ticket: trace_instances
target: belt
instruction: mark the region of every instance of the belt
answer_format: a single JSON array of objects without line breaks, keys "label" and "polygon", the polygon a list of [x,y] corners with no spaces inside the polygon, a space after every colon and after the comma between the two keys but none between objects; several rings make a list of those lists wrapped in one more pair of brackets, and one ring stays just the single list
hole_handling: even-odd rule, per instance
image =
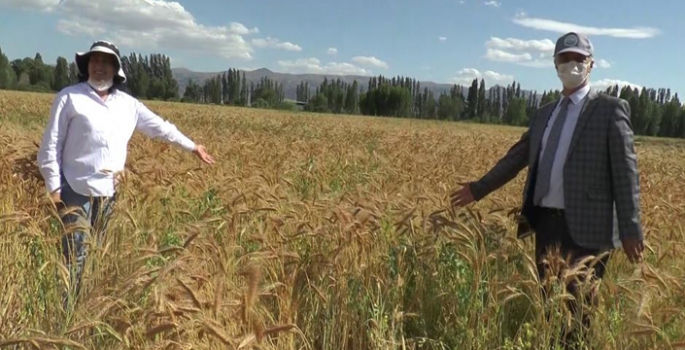
[{"label": "belt", "polygon": [[555,217],[564,217],[565,215],[565,210],[560,208],[556,208],[546,207],[536,206],[535,209],[539,214],[549,215]]}]

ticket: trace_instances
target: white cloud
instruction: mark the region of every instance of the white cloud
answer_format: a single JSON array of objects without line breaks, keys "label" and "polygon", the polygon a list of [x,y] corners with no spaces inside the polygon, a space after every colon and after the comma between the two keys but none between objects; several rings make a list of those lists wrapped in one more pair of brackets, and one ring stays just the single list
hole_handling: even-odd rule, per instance
[{"label": "white cloud", "polygon": [[323,74],[338,75],[361,75],[368,76],[373,74],[372,71],[356,66],[350,63],[346,63],[330,62],[324,65],[317,58],[306,58],[304,59],[299,59],[292,61],[278,61],[278,64],[285,72],[292,73]]},{"label": "white cloud", "polygon": [[511,75],[503,74],[488,70],[489,71],[481,72],[474,68],[465,68],[457,72],[454,78],[450,79],[450,83],[462,85],[470,85],[474,79],[484,79],[486,86],[492,86],[496,84],[506,84],[512,82],[515,78]]},{"label": "white cloud", "polygon": [[332,48],[328,48],[327,53],[329,55],[336,55],[338,52],[337,48],[336,48],[330,47]]},{"label": "white cloud", "polygon": [[553,62],[551,58],[545,59],[546,54],[542,53],[538,57],[534,58],[531,54],[526,52],[522,53],[512,53],[497,49],[487,49],[486,53],[484,57],[489,60],[495,62],[513,63],[518,65],[536,68],[553,67]]},{"label": "white cloud", "polygon": [[[239,23],[232,23],[228,26],[206,26],[197,22],[193,16],[180,3],[162,0],[131,0],[115,2],[100,0],[66,0],[59,5],[58,11],[65,15],[67,21],[81,22],[85,26],[107,28],[107,32],[111,38],[105,37],[120,46],[150,49],[179,49],[201,54],[212,54],[220,57],[251,60],[253,49],[242,36],[258,32],[258,28],[250,29]],[[101,10],[106,6],[110,8],[106,11]]]},{"label": "white cloud", "polygon": [[[251,60],[255,49],[244,37],[260,32],[258,28],[249,28],[243,24],[234,22],[223,26],[210,26],[199,23],[179,2],[164,0],[127,0],[123,1],[89,0],[0,0],[0,4],[33,9],[52,10],[58,17],[57,29],[66,35],[88,37],[92,40],[102,39],[111,41],[121,47],[141,50],[177,49],[200,55],[214,55],[222,58]],[[279,43],[278,48],[289,50],[297,50],[298,46],[293,43]]]},{"label": "white cloud", "polygon": [[625,86],[629,86],[633,88],[642,89],[642,86],[634,83],[622,80],[610,79],[602,79],[596,82],[590,81],[590,85],[594,88],[601,90],[605,90],[611,86],[619,85],[619,89]]},{"label": "white cloud", "polygon": [[590,36],[609,36],[619,38],[640,39],[651,38],[661,33],[657,28],[645,27],[621,28],[593,27],[558,21],[549,19],[535,18],[528,17],[524,14],[520,13],[512,21],[519,25],[530,28],[555,32],[560,33],[564,33],[572,31],[583,33]]},{"label": "white cloud", "polygon": [[[514,38],[504,38],[493,37],[485,43],[487,50],[484,57],[490,61],[499,62],[511,63],[523,66],[538,68],[546,68],[553,67],[553,55],[555,44],[552,40],[548,39],[534,40],[525,40]],[[596,59],[596,66],[607,69],[612,66],[606,59]]]},{"label": "white cloud", "polygon": [[491,39],[485,43],[487,48],[522,51],[532,50],[540,52],[552,54],[556,45],[551,39],[533,40],[525,40],[514,38],[506,38],[504,39],[496,37],[491,37]]},{"label": "white cloud", "polygon": [[81,22],[71,21],[62,19],[58,21],[57,27],[58,31],[71,36],[78,36],[82,35],[92,37],[96,37],[101,35],[105,33],[104,29],[98,26],[89,25],[85,24],[88,22]]},{"label": "white cloud", "polygon": [[60,0],[0,0],[0,8],[4,5],[8,6],[32,10],[42,10],[48,12],[54,10],[55,7],[59,5]]},{"label": "white cloud", "polygon": [[523,66],[539,68],[549,67],[553,67],[552,57],[555,45],[550,39],[530,40],[525,40],[514,38],[507,38],[491,37],[485,44],[487,50],[484,58],[496,62],[503,62],[517,64]]},{"label": "white cloud", "polygon": [[271,37],[267,37],[263,39],[252,39],[252,45],[259,48],[270,48],[299,52],[303,49],[298,45],[294,44],[290,42],[281,42],[277,39]]},{"label": "white cloud", "polygon": [[596,65],[601,68],[607,69],[611,67],[611,63],[604,59],[598,59],[600,60],[596,60]]},{"label": "white cloud", "polygon": [[483,3],[487,6],[497,7],[500,7],[501,3],[502,2],[492,1],[487,1]]},{"label": "white cloud", "polygon": [[244,35],[255,34],[259,33],[259,29],[257,28],[249,29],[242,24],[234,22],[230,24],[230,31],[239,35]]},{"label": "white cloud", "polygon": [[532,57],[529,53],[525,53],[517,54],[507,52],[502,50],[494,49],[488,49],[485,56],[488,59],[493,61],[504,62],[518,63],[522,62],[531,61]]},{"label": "white cloud", "polygon": [[352,57],[352,61],[361,65],[369,67],[387,69],[389,68],[389,65],[385,62],[375,57],[360,56]]},{"label": "white cloud", "polygon": [[437,39],[439,39],[439,41],[444,42],[447,40],[447,37],[441,36]]},{"label": "white cloud", "polygon": [[244,26],[242,23],[232,22],[230,26],[230,31],[239,35],[243,35],[258,34],[259,32],[259,28],[255,27],[255,28],[250,29]]}]

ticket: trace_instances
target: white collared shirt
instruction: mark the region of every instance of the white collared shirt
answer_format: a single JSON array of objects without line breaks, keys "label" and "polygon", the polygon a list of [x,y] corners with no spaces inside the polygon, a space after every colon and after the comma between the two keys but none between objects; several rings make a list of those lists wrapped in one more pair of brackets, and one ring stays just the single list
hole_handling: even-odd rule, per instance
[{"label": "white collared shirt", "polygon": [[[563,170],[571,140],[581,111],[590,89],[589,84],[568,96],[570,99],[568,106],[567,115],[560,137],[557,150],[554,158],[551,173],[549,192],[542,198],[541,206],[546,207],[564,209],[563,174]],[[539,155],[539,161],[541,161],[543,156],[549,134],[560,110],[560,105],[563,100],[563,96],[558,102],[550,118],[546,128],[544,134]]]},{"label": "white collared shirt", "polygon": [[195,149],[195,143],[179,131],[174,125],[155,114],[137,99],[122,91],[115,91],[103,101],[88,84],[84,82],[66,88],[59,92],[54,100],[37,158],[39,168],[49,192],[53,192],[61,188],[61,173],[74,191],[85,196],[112,196],[114,192],[114,176],[124,169],[127,156],[127,146],[135,129],[152,138],[159,138],[189,151]]}]

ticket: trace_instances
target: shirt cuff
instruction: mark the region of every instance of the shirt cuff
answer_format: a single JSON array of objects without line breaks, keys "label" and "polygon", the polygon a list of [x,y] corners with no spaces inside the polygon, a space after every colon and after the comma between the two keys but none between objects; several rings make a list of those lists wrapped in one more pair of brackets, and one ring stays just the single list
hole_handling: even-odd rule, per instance
[{"label": "shirt cuff", "polygon": [[196,145],[193,141],[186,137],[182,137],[180,141],[180,146],[188,151],[192,151],[195,149]]},{"label": "shirt cuff", "polygon": [[61,186],[61,177],[59,176],[53,176],[45,180],[47,190],[50,194],[56,191],[59,193],[60,192],[59,190]]}]

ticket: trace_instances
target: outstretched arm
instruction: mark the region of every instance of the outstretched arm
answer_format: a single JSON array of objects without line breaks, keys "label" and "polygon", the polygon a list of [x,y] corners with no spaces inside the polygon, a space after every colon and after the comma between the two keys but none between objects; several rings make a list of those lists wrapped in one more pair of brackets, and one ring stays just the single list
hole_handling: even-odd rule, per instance
[{"label": "outstretched arm", "polygon": [[152,138],[158,138],[182,148],[188,151],[194,151],[197,145],[190,139],[178,130],[175,125],[163,119],[159,116],[151,111],[142,103],[136,101],[136,106],[137,120],[136,129],[146,135]]},{"label": "outstretched arm", "polygon": [[465,183],[460,183],[463,187],[450,195],[450,199],[452,206],[459,207],[481,199],[493,191],[501,187],[515,177],[527,164],[529,153],[529,129],[522,134],[518,142],[513,145],[502,159],[484,176],[479,180],[475,182]]},{"label": "outstretched arm", "polygon": [[513,146],[509,150],[505,156],[485,175],[478,181],[470,183],[469,186],[475,200],[480,200],[492,192],[498,189],[513,179],[528,164],[529,150],[529,134],[530,130],[527,130]]},{"label": "outstretched arm", "polygon": [[212,164],[216,161],[207,151],[203,145],[196,144],[177,129],[175,125],[163,119],[151,111],[143,104],[136,100],[137,122],[136,129],[150,137],[155,138],[159,138],[165,141],[178,146],[188,151],[190,151],[202,161],[208,164]]}]

